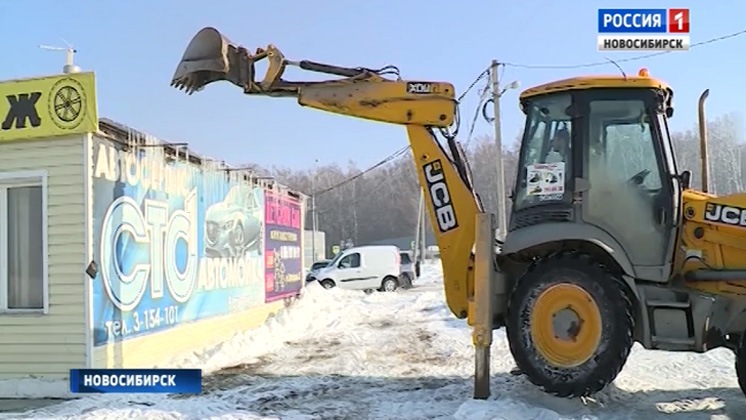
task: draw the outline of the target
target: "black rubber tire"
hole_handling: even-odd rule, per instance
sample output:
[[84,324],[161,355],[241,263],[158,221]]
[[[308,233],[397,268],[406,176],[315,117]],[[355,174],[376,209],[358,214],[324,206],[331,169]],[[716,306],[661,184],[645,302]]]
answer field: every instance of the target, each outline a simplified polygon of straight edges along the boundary
[[[547,393],[566,398],[589,396],[601,390],[614,380],[625,364],[633,344],[634,324],[633,308],[627,287],[621,278],[612,273],[590,255],[568,251],[551,255],[534,262],[518,280],[511,294],[508,305],[507,333],[511,352],[520,371],[524,373],[532,383],[540,387]],[[584,288],[595,300],[601,314],[601,341],[594,355],[586,362],[576,367],[568,368],[553,366],[535,351],[530,326],[530,316],[536,298],[552,284],[571,283]]]
[[387,276],[389,277],[384,278],[381,284],[381,286],[380,290],[382,291],[386,291],[385,287],[387,282],[392,282],[394,285],[394,289],[390,291],[392,292],[396,291],[399,287],[399,280],[394,277],[390,276]]
[[411,275],[407,273],[403,273],[399,282],[400,287],[403,289],[411,289],[413,286],[413,280]]
[[335,284],[333,280],[329,279],[325,279],[320,282],[320,285],[325,289],[330,289],[335,287]]
[[735,352],[735,368],[737,376],[739,386],[745,396],[746,394],[746,332],[742,337],[739,345]]

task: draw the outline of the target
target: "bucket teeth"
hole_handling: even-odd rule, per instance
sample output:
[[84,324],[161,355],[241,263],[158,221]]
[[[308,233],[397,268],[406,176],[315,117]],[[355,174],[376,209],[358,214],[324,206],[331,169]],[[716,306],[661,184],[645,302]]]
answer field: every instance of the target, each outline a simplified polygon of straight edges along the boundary
[[201,88],[196,81],[194,76],[187,76],[172,80],[171,86],[183,91],[189,95],[190,95],[202,89]]
[[179,89],[190,95],[201,90],[207,85],[214,82],[225,80],[235,83],[237,78],[231,71],[231,54],[235,54],[237,47],[215,29],[211,27],[206,27],[199,31],[189,43],[182,57],[172,78],[171,86]]

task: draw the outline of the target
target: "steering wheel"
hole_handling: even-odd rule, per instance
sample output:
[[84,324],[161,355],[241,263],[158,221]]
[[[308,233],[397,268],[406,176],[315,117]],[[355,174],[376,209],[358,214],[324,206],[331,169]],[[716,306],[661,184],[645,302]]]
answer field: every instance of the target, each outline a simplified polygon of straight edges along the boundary
[[648,169],[644,169],[632,176],[627,182],[631,185],[638,186],[642,185],[645,179],[651,172],[652,171]]

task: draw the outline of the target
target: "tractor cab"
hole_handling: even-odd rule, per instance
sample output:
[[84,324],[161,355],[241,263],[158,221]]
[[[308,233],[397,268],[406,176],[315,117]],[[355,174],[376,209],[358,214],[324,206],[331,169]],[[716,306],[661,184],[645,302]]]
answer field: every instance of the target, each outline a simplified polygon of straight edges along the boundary
[[637,76],[588,77],[572,78],[535,87],[521,93],[520,102],[526,118],[515,185],[512,191],[512,211],[503,253],[533,251],[542,253],[571,248],[588,251],[632,277],[655,281],[668,281],[679,214],[682,180],[677,171],[667,121],[673,114],[672,99],[673,91],[666,83],[650,77],[644,68]]

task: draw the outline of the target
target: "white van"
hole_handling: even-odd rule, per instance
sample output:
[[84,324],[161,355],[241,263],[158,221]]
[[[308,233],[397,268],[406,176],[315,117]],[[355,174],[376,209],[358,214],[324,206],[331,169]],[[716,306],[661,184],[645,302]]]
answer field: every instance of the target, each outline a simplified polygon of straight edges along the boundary
[[369,290],[395,291],[400,285],[399,279],[400,273],[400,257],[398,247],[386,245],[373,245],[349,248],[342,251],[330,262],[328,266],[318,271],[315,276],[323,287],[329,289],[336,286],[345,289],[371,291]]

